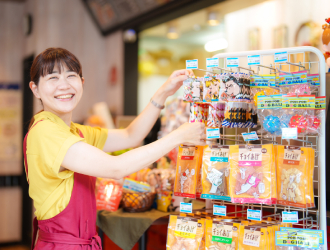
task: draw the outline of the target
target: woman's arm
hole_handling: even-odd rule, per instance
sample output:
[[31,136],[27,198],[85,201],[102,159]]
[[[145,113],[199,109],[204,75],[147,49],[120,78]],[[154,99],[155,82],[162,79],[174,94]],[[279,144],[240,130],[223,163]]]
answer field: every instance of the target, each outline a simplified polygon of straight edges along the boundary
[[[148,104],[141,114],[125,129],[114,129],[108,131],[108,137],[104,146],[103,151],[107,152],[111,152],[119,150],[138,146],[141,142],[147,135],[150,131],[158,118],[161,110],[149,102]],[[167,98],[167,97],[172,95],[182,86],[182,82],[188,78],[188,75],[193,75],[193,72],[190,70],[179,70],[173,72],[171,76],[168,79],[154,95],[152,98],[155,102],[163,106]]]
[[119,179],[146,167],[159,159],[175,147],[182,143],[186,143],[194,145],[205,145],[205,125],[202,123],[187,123],[163,138],[145,146],[135,149],[118,156],[111,156],[93,146],[83,142],[78,142],[72,145],[67,152],[62,163],[62,168],[68,169],[79,173],[91,176],[107,178]]

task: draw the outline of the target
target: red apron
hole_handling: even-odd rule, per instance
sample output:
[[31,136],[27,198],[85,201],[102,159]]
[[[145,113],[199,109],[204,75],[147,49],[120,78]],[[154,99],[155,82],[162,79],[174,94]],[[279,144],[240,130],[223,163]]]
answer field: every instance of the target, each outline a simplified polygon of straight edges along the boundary
[[[46,220],[38,220],[34,217],[33,226],[33,234],[31,250],[35,243],[38,228],[39,230],[38,239],[34,249],[69,249],[67,250],[76,249],[88,249],[97,250],[102,249],[100,237],[96,233],[96,211],[95,188],[95,184],[96,178],[77,173],[75,171],[73,189],[69,203],[65,209],[54,217]],[[25,137],[23,145],[25,165],[26,174],[28,175],[28,168],[26,154],[26,142],[29,131]],[[80,137],[84,138],[80,130],[79,132]]]

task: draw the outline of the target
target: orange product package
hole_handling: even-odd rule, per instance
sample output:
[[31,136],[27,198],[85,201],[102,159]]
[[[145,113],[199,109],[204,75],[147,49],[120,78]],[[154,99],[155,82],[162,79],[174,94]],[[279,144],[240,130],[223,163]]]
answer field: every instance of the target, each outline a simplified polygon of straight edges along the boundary
[[200,250],[201,243],[204,233],[204,223],[201,219],[188,217],[184,217],[172,215],[170,215],[167,238],[166,249],[169,250],[180,250],[184,249],[189,250]]
[[229,176],[230,192],[231,201],[234,203],[248,203],[271,204],[274,202],[274,196],[272,196],[272,192],[275,178],[274,177],[275,173],[272,172],[274,157],[274,148],[272,144],[267,144],[265,145],[234,145],[230,146],[230,172]]
[[230,201],[229,192],[229,173],[230,169],[229,160],[229,146],[223,145],[214,144],[214,145],[205,146],[204,150],[202,168],[202,184],[203,190],[201,198],[206,199],[216,199]]
[[197,177],[198,165],[200,161],[200,153],[203,147],[197,146],[191,146],[181,145],[179,148],[177,163],[176,174],[174,188],[174,195],[176,196],[192,198],[196,198],[196,191]]
[[121,200],[123,188],[122,187],[119,183],[114,180],[108,179],[98,178],[99,183],[97,187],[96,194],[96,204],[97,210],[104,210],[113,211],[111,212],[117,211]]
[[277,149],[278,156],[277,159],[277,187],[278,198],[277,200],[280,205],[296,207],[301,208],[306,208],[310,206],[311,202],[311,188],[313,184],[310,177],[307,177],[310,175],[311,161],[311,153],[310,148],[295,146],[283,146],[279,145]]
[[266,227],[252,226],[246,226],[242,225],[240,228],[239,235],[239,249],[242,250],[262,250],[269,249],[269,244],[267,228]]
[[200,148],[198,157],[199,161],[197,167],[196,188],[196,198],[201,198],[202,190],[202,171],[203,153],[204,147],[198,147]]

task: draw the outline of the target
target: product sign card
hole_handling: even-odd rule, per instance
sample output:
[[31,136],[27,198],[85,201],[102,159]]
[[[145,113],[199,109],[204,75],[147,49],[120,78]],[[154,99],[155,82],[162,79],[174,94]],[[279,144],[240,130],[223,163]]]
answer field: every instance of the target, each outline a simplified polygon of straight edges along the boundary
[[193,59],[195,60],[186,60],[186,69],[198,69],[198,59]]
[[320,81],[319,74],[308,74],[307,77],[307,81],[309,84],[310,85],[314,86],[318,86],[320,85]]
[[276,78],[274,74],[269,74],[271,75],[253,75],[251,76],[250,85],[251,88],[268,88],[269,86],[274,87],[276,86],[276,82],[275,80]]
[[283,164],[295,165],[299,165],[301,154],[302,151],[301,151],[300,147],[292,146],[285,146],[284,153]]
[[227,209],[226,206],[224,206],[213,204],[213,215],[226,216]]
[[282,222],[285,223],[298,223],[298,213],[297,211],[291,212],[287,212],[283,211],[282,214]]
[[180,202],[180,212],[187,213],[192,213],[192,203],[188,203]]
[[261,166],[262,164],[262,149],[261,145],[240,145],[239,148],[239,166]]
[[183,217],[178,217],[177,220],[176,224],[175,231],[174,235],[180,237],[186,238],[190,238],[194,239],[196,236],[197,229],[198,225],[198,220],[193,218]]
[[261,64],[261,59],[260,55],[250,55],[246,58],[248,59],[248,63],[249,67],[251,65],[257,65]]
[[319,96],[321,97],[316,97],[315,100],[315,109],[322,110],[322,109],[326,109],[326,97],[324,96]]
[[219,67],[219,59],[217,58],[207,58],[206,61],[206,67],[209,68],[215,67]]
[[282,86],[288,86],[295,85],[306,84],[307,82],[307,71],[303,71],[299,72],[294,72],[290,74],[281,74],[279,77],[279,85]]
[[228,67],[238,67],[239,65],[239,58],[237,57],[233,58],[226,58],[227,66]]
[[213,145],[211,149],[211,154],[210,161],[213,162],[229,162],[229,146],[217,146]]
[[278,246],[296,246],[302,248],[315,249],[319,249],[319,235],[317,234],[312,234],[304,233],[303,231],[301,232],[276,231],[275,238],[275,244]]
[[286,51],[282,52],[278,52],[274,54],[274,59],[275,63],[283,62],[287,62],[288,60],[288,52]]
[[[322,230],[306,229],[299,229],[299,231],[301,231],[305,233],[312,234],[318,234],[319,236],[319,243],[320,245],[324,245],[324,231]],[[280,231],[296,232],[298,230],[294,228],[282,227],[281,226]]]
[[282,108],[282,95],[271,95],[267,96],[258,96],[258,109],[278,109]]
[[213,221],[212,226],[212,241],[218,242],[226,244],[230,244],[232,243],[233,225],[229,225],[226,223],[221,222],[217,221]]
[[247,218],[248,220],[261,221],[262,219],[262,211],[260,210],[256,210],[248,209],[247,212]]
[[297,127],[295,128],[284,128],[280,129],[282,130],[282,139],[297,139],[298,137],[298,129]]
[[285,109],[315,109],[315,96],[313,95],[300,95],[296,96],[292,95],[286,95],[282,96],[282,108]]
[[256,131],[252,131],[254,132],[246,133],[242,133],[242,134],[244,141],[250,141],[259,140],[258,136]]
[[260,246],[260,242],[261,234],[260,228],[247,227],[246,226],[244,230],[243,243],[245,245],[250,245],[248,246],[258,247]]
[[207,128],[206,133],[207,140],[208,139],[213,139],[220,138],[220,129],[218,128]]

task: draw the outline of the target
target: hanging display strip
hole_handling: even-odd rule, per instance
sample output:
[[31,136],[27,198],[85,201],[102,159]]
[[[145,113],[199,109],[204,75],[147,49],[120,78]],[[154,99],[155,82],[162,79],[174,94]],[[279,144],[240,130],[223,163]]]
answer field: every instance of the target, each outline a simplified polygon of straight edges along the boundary
[[[250,51],[234,53],[222,53],[215,56],[230,69],[220,69],[220,73],[198,78],[191,78],[184,82],[185,100],[191,102],[190,122],[204,122],[209,130],[209,141],[218,138],[219,142],[212,143],[204,147],[196,147],[194,159],[183,159],[183,154],[179,155],[178,161],[181,165],[177,168],[176,193],[184,197],[195,197],[197,183],[201,183],[202,191],[201,198],[211,199],[213,204],[223,208],[235,204],[235,212],[226,213],[234,217],[240,217],[248,211],[260,211],[260,224],[266,217],[289,222],[294,227],[322,230],[322,235],[326,235],[325,158],[325,65],[323,54],[316,48],[305,46],[292,48],[257,51],[255,55]],[[280,229],[261,226],[251,227],[238,227],[238,231],[220,238],[222,225],[212,224],[208,225],[213,229],[210,244],[215,241],[224,244],[231,244],[234,250],[240,245],[248,245],[265,249],[267,243],[264,235],[272,233],[272,243],[284,244],[290,236],[279,233],[280,238],[276,238],[275,232]],[[306,233],[299,232],[295,239],[304,239],[304,242],[297,242],[303,246],[316,246],[320,237],[316,240]],[[256,142],[243,141],[242,134],[251,133],[251,129],[258,132]],[[320,61],[305,61],[305,52],[314,52]],[[294,54],[303,54],[303,60],[298,63],[287,62]],[[281,132],[295,129],[297,138],[288,135]],[[242,242],[228,239],[241,234],[249,237],[242,237]],[[263,65],[264,60],[269,62],[269,55],[274,57],[272,64]],[[271,215],[262,215],[264,210],[268,213],[274,211]],[[241,62],[248,62],[244,66]],[[248,60],[239,60],[244,57]]]

